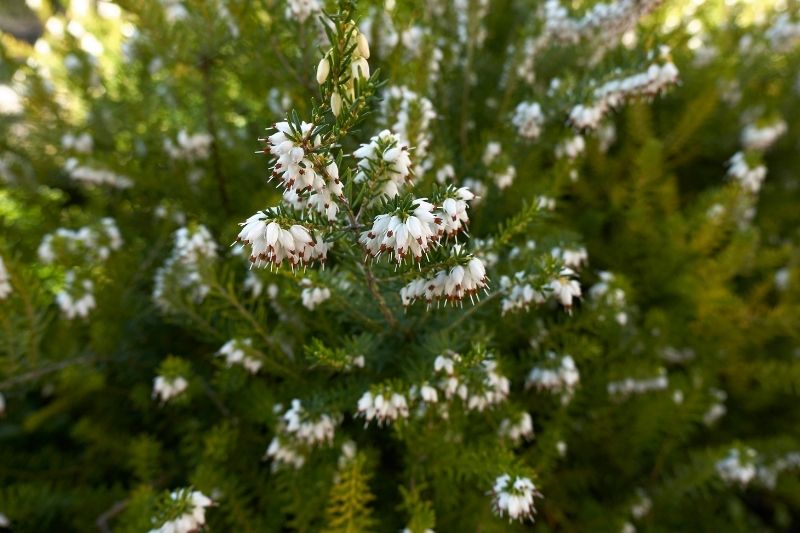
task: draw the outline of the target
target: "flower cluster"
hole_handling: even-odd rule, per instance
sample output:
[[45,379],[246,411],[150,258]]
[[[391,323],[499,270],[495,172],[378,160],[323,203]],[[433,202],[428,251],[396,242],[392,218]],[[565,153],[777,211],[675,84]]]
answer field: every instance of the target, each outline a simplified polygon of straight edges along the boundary
[[[265,457],[273,460],[275,467],[282,465],[288,465],[298,468],[304,466],[306,457],[303,452],[323,445],[332,445],[336,427],[340,421],[334,416],[326,414],[315,416],[308,413],[303,407],[300,399],[293,399],[290,408],[282,415],[276,431],[276,435],[270,443]],[[276,412],[281,411],[282,407],[279,403],[275,408]]]
[[11,294],[12,290],[11,279],[9,274],[6,268],[2,257],[0,257],[0,300],[7,298]]
[[162,404],[181,394],[187,389],[189,384],[187,379],[181,376],[169,377],[161,376],[157,376],[154,380],[152,395],[153,398],[159,398]]
[[607,390],[609,395],[624,398],[636,394],[642,394],[653,391],[664,390],[668,387],[669,383],[665,370],[661,369],[658,375],[654,377],[645,379],[638,379],[629,378],[619,381],[608,383]]
[[[534,367],[530,372],[526,381],[526,388],[534,387],[539,390],[544,390],[556,393],[562,393],[562,401],[566,404],[572,397],[576,388],[580,381],[580,374],[571,355],[566,355],[561,358],[559,366],[555,368]],[[556,354],[552,352],[547,352],[548,359],[553,360],[557,358]]]
[[60,260],[67,262],[73,262],[79,258],[93,262],[105,261],[110,256],[111,252],[120,249],[124,243],[119,230],[114,220],[110,218],[103,218],[98,226],[87,226],[74,230],[59,227],[54,233],[46,234],[37,250],[37,254],[40,260],[48,265]]
[[170,494],[170,498],[176,507],[172,513],[174,517],[172,519],[164,521],[160,527],[151,529],[149,533],[193,533],[199,531],[205,524],[206,520],[205,513],[207,508],[213,505],[213,501],[199,491],[192,491],[188,489],[180,489]]
[[[438,355],[434,362],[434,371],[440,378],[438,385],[447,401],[457,398],[464,402],[467,409],[481,411],[506,400],[510,391],[510,380],[497,372],[497,364],[494,359],[486,358],[476,365],[463,364],[462,357],[456,353],[450,352],[446,355]],[[421,391],[424,400],[426,391]],[[431,395],[430,389],[427,393]]]
[[358,401],[357,409],[358,415],[365,417],[365,428],[371,420],[376,420],[379,425],[402,418],[408,418],[409,414],[408,401],[404,395],[385,387],[378,390],[365,392]]
[[288,0],[285,14],[287,19],[295,19],[301,23],[305,22],[310,16],[321,11],[322,7],[318,0]]
[[311,263],[315,261],[324,262],[327,258],[328,246],[318,234],[316,240],[312,238],[308,229],[298,224],[288,224],[284,228],[275,220],[272,210],[258,212],[239,225],[243,227],[237,237],[238,241],[251,246],[250,261],[257,266],[269,265],[279,267],[285,261],[289,262],[292,268]]
[[86,279],[78,280],[74,270],[68,270],[65,275],[65,280],[63,288],[56,295],[56,302],[68,320],[72,320],[77,317],[86,318],[91,310],[95,308],[96,304],[93,293],[94,285],[91,279]]
[[759,191],[767,173],[766,165],[760,164],[752,166],[743,152],[739,151],[732,156],[728,163],[728,176],[735,180],[743,189],[754,194]]
[[89,133],[85,132],[84,133],[77,135],[70,133],[63,135],[61,139],[62,148],[65,150],[72,151],[82,154],[87,154],[92,152],[93,148],[93,138]]
[[212,135],[205,133],[190,134],[185,130],[181,130],[178,134],[175,142],[171,139],[167,138],[164,142],[164,149],[173,160],[178,160],[192,162],[203,160],[208,158],[213,139]]
[[434,212],[435,206],[423,198],[413,200],[409,210],[401,207],[392,212],[375,216],[372,228],[362,233],[359,240],[369,255],[376,258],[382,253],[386,252],[394,255],[394,259],[398,264],[408,257],[418,261],[436,243],[444,232],[441,219]]
[[[302,207],[304,202],[309,207],[324,215],[330,220],[335,220],[339,209],[335,199],[341,198],[343,191],[338,169],[334,161],[324,163],[321,157],[313,154],[314,150],[320,146],[320,135],[314,135],[315,125],[303,121],[299,127],[285,120],[274,125],[276,132],[265,139],[259,139],[268,142],[263,151],[275,157],[272,176],[280,178],[285,189],[284,199],[295,207]],[[300,196],[309,193],[307,199]]]
[[583,153],[586,147],[584,136],[577,134],[564,140],[557,145],[555,151],[556,158],[566,158],[571,160],[575,159]]
[[412,281],[401,289],[400,294],[403,305],[409,306],[419,299],[424,299],[428,306],[434,302],[460,302],[467,296],[472,300],[481,289],[487,290],[488,280],[483,262],[479,258],[472,257],[464,266],[458,265],[448,270],[440,270],[432,278],[419,278]]
[[534,504],[534,497],[542,497],[531,480],[526,477],[516,476],[512,479],[511,475],[505,474],[496,479],[492,490],[493,498],[493,510],[501,517],[507,515],[510,521],[532,519],[536,511]]
[[430,127],[431,122],[437,115],[430,100],[418,94],[404,86],[393,86],[386,89],[382,106],[382,113],[389,129],[407,144],[414,146],[415,156],[421,163],[421,168],[426,169],[431,162],[425,159],[431,142]]
[[714,401],[706,412],[703,417],[703,421],[706,426],[711,426],[727,413],[727,409],[725,402],[727,398],[727,394],[724,390],[718,389],[711,389],[711,394],[714,399]]
[[646,71],[618,79],[613,79],[598,87],[593,91],[592,102],[575,106],[570,112],[569,120],[575,129],[582,129],[594,130],[599,126],[602,120],[610,111],[635,98],[652,97],[664,91],[678,82],[679,71],[673,62],[667,59],[668,49],[661,52],[663,63],[652,63]]
[[738,485],[742,487],[746,486],[756,477],[757,471],[755,463],[756,455],[755,450],[748,448],[742,451],[735,448],[730,450],[726,457],[717,461],[715,467],[719,476],[727,483],[731,485]]
[[387,198],[393,198],[398,195],[404,186],[413,181],[413,166],[409,154],[409,148],[405,140],[388,130],[383,130],[371,138],[369,143],[364,144],[352,154],[358,159],[358,172],[354,178],[357,183],[361,183],[369,179],[380,185],[380,193]]
[[440,212],[436,214],[442,221],[441,225],[445,236],[450,237],[454,237],[459,233],[463,231],[469,222],[469,217],[467,212],[468,206],[467,202],[472,201],[475,197],[468,187],[464,187],[456,188],[451,186],[446,189],[444,198]]
[[[355,97],[355,83],[357,79],[361,81],[370,79],[370,67],[368,61],[370,54],[369,44],[367,38],[358,28],[353,21],[346,23],[344,29],[347,39],[340,51],[349,53],[349,72],[339,72],[339,78],[333,80],[333,89],[331,93],[330,104],[332,113],[338,117],[341,112],[344,98],[343,94],[352,101]],[[330,50],[318,64],[316,75],[317,82],[322,86],[328,80],[331,69],[331,60],[333,56],[333,50]]]
[[[620,326],[626,325],[628,321],[628,315],[625,310],[626,304],[626,295],[624,290],[618,286],[616,286],[615,277],[612,273],[605,271],[599,272],[600,281],[592,286],[589,293],[592,302],[596,305],[601,303],[611,308],[615,311],[614,318]],[[605,315],[600,315],[600,319],[605,319]]]
[[105,169],[99,169],[80,165],[77,160],[73,158],[69,158],[65,164],[65,168],[71,179],[81,183],[96,185],[108,185],[114,188],[123,189],[129,188],[133,185],[133,181],[129,178]]
[[315,286],[311,280],[305,278],[299,283],[303,287],[301,293],[302,304],[310,310],[314,310],[316,306],[330,298],[331,292],[328,287]]
[[579,282],[575,279],[576,273],[569,268],[563,268],[559,273],[557,277],[548,283],[547,288],[557,300],[565,309],[570,310],[574,299],[581,297],[581,288]]
[[544,34],[555,41],[574,45],[582,39],[595,39],[595,48],[601,50],[616,44],[624,33],[633,27],[643,17],[660,4],[660,0],[616,0],[610,3],[599,3],[594,5],[579,18],[571,18],[566,8],[560,4],[558,0],[546,0],[544,7],[543,19],[545,23]]
[[742,130],[741,137],[741,142],[746,150],[765,150],[774,144],[776,140],[784,134],[787,130],[787,124],[782,120],[778,119],[764,124],[749,124]]
[[579,282],[575,279],[576,275],[571,268],[563,268],[556,277],[548,282],[540,289],[535,288],[531,283],[527,281],[528,277],[526,273],[521,271],[516,273],[513,279],[504,275],[500,280],[500,286],[506,294],[501,303],[501,307],[503,314],[510,311],[527,309],[533,304],[541,304],[547,301],[548,295],[551,296],[569,311],[572,306],[574,299],[581,296],[581,290]]
[[225,357],[227,366],[230,367],[235,364],[241,365],[252,374],[258,373],[262,365],[261,361],[247,354],[248,350],[252,348],[252,340],[248,338],[243,339],[233,339],[225,343],[216,353],[218,356]]
[[560,259],[566,267],[578,269],[588,263],[588,251],[583,247],[573,249],[567,248],[555,247],[551,249],[551,255],[555,258]]
[[196,302],[202,301],[211,289],[203,280],[203,267],[217,257],[217,246],[207,228],[201,224],[194,227],[183,227],[176,230],[173,236],[173,249],[171,255],[157,271],[155,277],[153,295],[154,301],[165,310],[170,307],[168,295],[173,288],[190,289],[192,298]]
[[524,440],[530,440],[534,435],[534,428],[532,418],[529,413],[523,412],[517,421],[513,421],[510,419],[504,419],[500,424],[498,432],[501,438],[505,438],[517,445]]
[[535,102],[521,102],[515,109],[512,119],[512,123],[517,129],[519,135],[524,138],[534,140],[540,136],[544,118],[540,105]]

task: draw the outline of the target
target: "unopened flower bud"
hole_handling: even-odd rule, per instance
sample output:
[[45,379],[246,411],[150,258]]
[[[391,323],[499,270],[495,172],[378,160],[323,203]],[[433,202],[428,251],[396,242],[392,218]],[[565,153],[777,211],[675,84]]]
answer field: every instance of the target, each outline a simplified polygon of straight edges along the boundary
[[338,92],[333,92],[330,103],[331,109],[334,115],[338,117],[340,115],[342,106],[342,98]]
[[368,41],[363,33],[359,33],[357,39],[357,48],[359,53],[363,58],[368,59],[370,56],[370,51]]
[[323,84],[327,80],[330,70],[330,63],[327,57],[324,57],[319,63],[317,68],[316,77],[318,84]]
[[366,79],[370,78],[370,70],[368,62],[363,58],[359,58],[352,61],[351,66],[352,76],[354,79],[360,77]]

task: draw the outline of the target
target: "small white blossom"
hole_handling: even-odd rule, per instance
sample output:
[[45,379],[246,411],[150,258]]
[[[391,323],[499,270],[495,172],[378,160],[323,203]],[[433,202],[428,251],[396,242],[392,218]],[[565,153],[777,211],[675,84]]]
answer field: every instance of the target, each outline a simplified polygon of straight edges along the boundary
[[763,165],[758,165],[751,167],[746,158],[744,152],[736,152],[728,162],[728,176],[735,180],[745,190],[752,193],[758,193],[765,178],[767,173],[767,168]]
[[453,303],[462,301],[466,297],[473,299],[481,289],[487,291],[488,279],[483,263],[480,259],[472,257],[465,266],[458,265],[448,270],[439,271],[431,278],[419,278],[409,283],[401,289],[400,294],[403,305],[408,306],[418,300],[423,298],[429,307],[434,301],[439,302],[443,301]]
[[301,294],[302,304],[310,310],[314,310],[318,305],[330,298],[331,294],[330,289],[326,287],[314,286],[310,279],[305,278],[299,283],[303,287]]
[[325,262],[329,245],[320,238],[313,239],[308,229],[298,224],[292,224],[287,229],[271,218],[272,213],[268,211],[259,211],[239,225],[243,227],[237,237],[238,241],[251,246],[250,261],[257,266],[263,266],[267,264],[279,267],[285,261],[289,262],[292,267],[298,266],[316,261]]
[[303,23],[311,16],[320,12],[322,8],[319,0],[287,0],[286,17],[288,19],[295,19],[299,22]]
[[556,157],[561,158],[565,157],[569,159],[575,159],[584,152],[586,144],[583,136],[577,134],[570,138],[566,139],[557,145],[555,151]]
[[169,378],[162,376],[157,376],[154,381],[152,396],[153,398],[157,398],[163,403],[183,393],[188,387],[188,382],[184,377],[180,376]]
[[357,408],[359,416],[365,417],[365,427],[371,420],[376,420],[378,425],[397,420],[401,418],[408,418],[409,414],[408,403],[405,396],[396,392],[389,391],[373,393],[367,390],[359,400]]
[[570,311],[574,299],[581,297],[581,290],[579,282],[574,278],[575,272],[568,268],[562,269],[557,278],[548,283],[547,287],[563,307]]
[[366,144],[362,144],[353,154],[358,160],[359,171],[354,178],[357,183],[370,179],[381,184],[381,193],[388,198],[396,197],[405,185],[413,180],[413,174],[412,163],[408,151],[408,141],[401,138],[388,130],[382,130]]
[[93,146],[93,140],[90,134],[86,132],[76,135],[69,133],[63,135],[61,141],[62,147],[66,150],[70,150],[82,154],[87,154],[92,152]]
[[69,158],[65,164],[65,168],[71,179],[81,183],[93,185],[108,185],[114,188],[123,189],[129,188],[133,185],[133,181],[129,178],[115,173],[109,170],[93,168],[88,166],[81,166],[75,158]]
[[643,379],[638,379],[629,378],[619,381],[608,383],[607,387],[608,395],[626,398],[625,397],[636,394],[642,394],[654,391],[665,390],[669,384],[665,369],[661,369],[659,375],[651,378]]
[[774,144],[776,140],[788,130],[785,121],[778,119],[769,124],[763,125],[750,124],[745,127],[741,134],[741,142],[745,149],[762,151],[767,149]]
[[217,351],[217,355],[225,358],[228,367],[237,364],[241,365],[251,373],[256,374],[260,369],[263,364],[259,360],[247,355],[247,350],[252,347],[252,340],[248,338],[244,339],[233,339],[227,342]]
[[508,516],[509,520],[517,520],[522,521],[528,519],[533,520],[533,515],[537,513],[534,504],[534,497],[542,497],[531,480],[525,477],[517,476],[513,478],[508,474],[504,474],[496,479],[492,491],[494,512],[499,516]]
[[207,508],[213,505],[213,501],[199,491],[193,491],[189,492],[188,489],[181,489],[171,494],[172,500],[184,502],[185,506],[185,511],[179,516],[165,522],[158,528],[151,529],[149,533],[193,533],[202,529],[206,521],[205,513]]
[[[543,390],[562,394],[562,401],[566,404],[572,397],[576,388],[580,381],[580,374],[571,355],[566,355],[561,358],[559,366],[555,368],[543,367],[535,367],[530,371],[525,384],[526,388],[534,387],[539,390]],[[552,352],[548,352],[548,359],[552,360],[556,360],[556,354]]]
[[716,463],[716,469],[719,476],[727,483],[731,485],[738,485],[745,488],[755,477],[757,473],[756,465],[754,464],[756,457],[756,452],[752,449],[745,449],[743,455],[740,450],[735,448],[730,450],[727,456]]
[[0,257],[0,300],[7,298],[11,294],[12,290],[11,279],[9,274],[6,268],[2,257]]
[[211,146],[213,142],[213,137],[207,133],[202,133],[190,134],[185,130],[182,129],[178,134],[175,142],[168,138],[164,142],[164,148],[168,155],[174,160],[193,162],[208,159]]
[[501,437],[506,438],[516,444],[520,443],[524,440],[530,440],[534,435],[534,428],[532,419],[529,413],[525,412],[515,422],[510,419],[505,419],[501,422],[498,433]]
[[521,102],[515,109],[512,119],[512,124],[517,128],[518,134],[522,137],[530,140],[534,140],[540,136],[544,118],[540,105],[535,102]]
[[93,282],[89,279],[78,280],[74,271],[70,270],[65,274],[65,284],[61,291],[56,294],[56,302],[68,320],[72,320],[78,317],[84,318],[88,317],[89,313],[96,305],[95,299],[93,293]]
[[407,257],[417,261],[437,242],[444,231],[442,227],[442,220],[434,212],[434,205],[428,202],[425,197],[412,201],[412,210],[409,214],[401,210],[376,216],[371,229],[362,233],[359,240],[369,255],[375,257],[384,252],[393,254],[396,262],[400,263]]

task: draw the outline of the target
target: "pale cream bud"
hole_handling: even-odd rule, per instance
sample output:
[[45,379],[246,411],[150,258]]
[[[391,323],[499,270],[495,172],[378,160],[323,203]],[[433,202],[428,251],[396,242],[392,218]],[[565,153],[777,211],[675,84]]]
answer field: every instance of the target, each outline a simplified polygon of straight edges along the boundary
[[359,58],[352,61],[351,66],[352,76],[354,79],[360,77],[368,79],[370,75],[370,70],[368,62],[363,58]]
[[334,115],[338,117],[340,115],[342,106],[342,98],[338,92],[333,92],[331,96],[330,106]]
[[323,84],[327,80],[330,70],[330,63],[327,57],[324,57],[319,63],[317,68],[316,77],[318,84]]
[[363,33],[359,33],[357,37],[357,48],[359,53],[363,58],[368,59],[370,56],[370,51],[368,41]]

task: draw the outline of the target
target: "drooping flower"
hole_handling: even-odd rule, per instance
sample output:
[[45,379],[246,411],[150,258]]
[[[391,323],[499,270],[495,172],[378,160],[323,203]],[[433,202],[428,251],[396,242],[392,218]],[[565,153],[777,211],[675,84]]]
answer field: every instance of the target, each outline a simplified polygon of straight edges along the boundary
[[169,378],[162,376],[157,376],[154,380],[152,396],[154,398],[159,398],[162,404],[184,392],[188,387],[188,382],[184,377],[180,376]]
[[238,235],[237,240],[251,247],[250,260],[256,266],[272,265],[278,267],[285,261],[291,264],[292,268],[317,261],[324,262],[327,257],[328,245],[319,238],[315,240],[311,235],[308,229],[298,224],[293,224],[283,227],[273,218],[272,212],[266,211],[259,211],[239,225],[243,227]]
[[442,220],[434,214],[434,206],[425,198],[413,200],[411,213],[401,209],[391,213],[382,214],[375,217],[372,228],[362,233],[359,239],[369,256],[376,257],[383,252],[393,254],[395,261],[399,263],[408,257],[418,261],[439,239],[443,232]]
[[228,367],[237,364],[242,366],[253,374],[257,373],[260,369],[262,365],[261,361],[247,354],[248,349],[252,348],[252,340],[248,338],[243,339],[232,339],[227,342],[217,351],[217,355],[225,358]]
[[534,504],[534,497],[542,497],[531,480],[526,477],[516,476],[512,479],[511,475],[505,474],[497,478],[492,490],[493,498],[493,510],[500,516],[508,516],[509,520],[517,520],[522,521],[528,519],[533,520],[533,515],[537,513]]
[[401,289],[400,294],[403,305],[407,306],[412,304],[419,299],[424,299],[429,306],[433,303],[442,301],[453,303],[462,301],[466,297],[472,298],[478,295],[479,290],[486,290],[488,283],[488,279],[483,263],[480,259],[473,257],[464,266],[458,265],[448,270],[442,270],[438,272],[431,278],[419,278],[412,281]]
[[412,164],[408,151],[408,142],[386,129],[371,138],[369,143],[363,145],[352,154],[358,159],[359,170],[354,179],[359,183],[368,179],[380,184],[380,193],[388,198],[396,197],[404,186],[414,180]]

